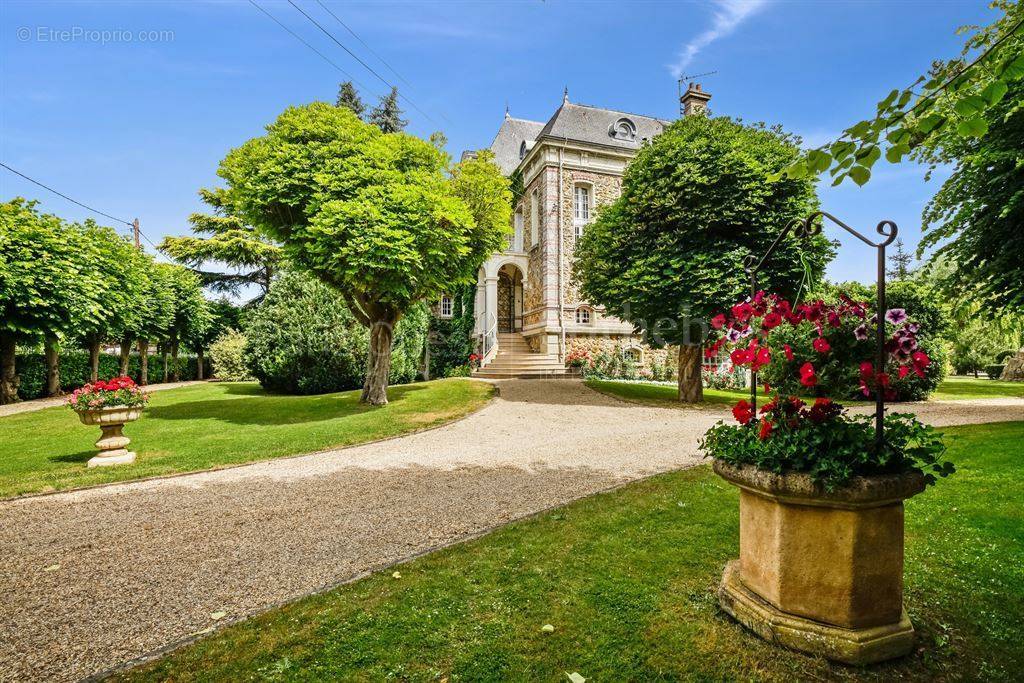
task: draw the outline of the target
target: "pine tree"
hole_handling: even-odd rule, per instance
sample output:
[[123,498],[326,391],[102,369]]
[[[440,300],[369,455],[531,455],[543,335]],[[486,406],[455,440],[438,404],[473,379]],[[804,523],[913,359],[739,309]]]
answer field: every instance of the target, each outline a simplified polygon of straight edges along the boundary
[[336,104],[336,106],[350,109],[357,117],[362,118],[366,109],[365,105],[360,98],[358,92],[351,81],[347,81],[340,84]]
[[399,109],[397,88],[393,87],[391,91],[387,96],[383,97],[377,107],[372,111],[367,119],[368,123],[375,125],[384,133],[401,132],[409,122],[401,118],[403,110]]
[[909,278],[912,270],[910,266],[913,260],[913,256],[904,251],[902,239],[898,237],[895,243],[896,247],[896,251],[889,258],[892,267],[887,270],[887,277],[892,280],[905,280]]

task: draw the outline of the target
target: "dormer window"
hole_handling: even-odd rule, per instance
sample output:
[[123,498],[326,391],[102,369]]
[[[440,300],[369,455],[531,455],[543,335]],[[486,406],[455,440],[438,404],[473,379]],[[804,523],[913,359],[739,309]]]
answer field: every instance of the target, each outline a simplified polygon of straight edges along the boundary
[[575,310],[575,319],[577,324],[584,325],[590,325],[592,318],[592,312],[590,308],[585,306],[581,306]]
[[622,117],[617,120],[609,129],[609,136],[617,140],[627,141],[631,142],[636,140],[637,130],[635,123],[630,118]]
[[524,159],[527,153],[528,149],[525,139],[520,146],[519,153],[519,157],[521,160]]

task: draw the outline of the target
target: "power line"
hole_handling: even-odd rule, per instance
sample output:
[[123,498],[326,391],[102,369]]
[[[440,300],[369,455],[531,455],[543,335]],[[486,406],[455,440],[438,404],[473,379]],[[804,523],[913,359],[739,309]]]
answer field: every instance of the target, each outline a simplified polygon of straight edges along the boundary
[[248,0],[250,4],[256,8],[268,17],[297,40],[311,50],[357,85],[372,94],[376,94],[358,81],[344,69],[288,27],[253,0]]
[[[385,79],[375,70],[336,38],[333,34],[326,29],[312,17],[303,10],[292,0],[287,0],[290,4],[341,48],[345,51],[382,82],[397,91],[397,87]],[[400,93],[399,96],[414,108],[432,122],[439,125],[438,122],[408,97]]]
[[33,183],[67,200],[92,212],[118,222],[122,223],[131,227],[133,223],[118,218],[89,206],[70,197],[30,177],[20,172],[1,162],[0,166]]
[[[401,81],[411,88],[413,88],[412,84],[407,80],[379,54],[375,51],[321,0],[315,1],[342,26],[374,56],[382,63]],[[440,116],[450,123],[450,119],[441,111]]]
[[382,63],[400,80],[408,86],[412,88],[412,84],[404,78],[382,57],[377,53],[364,41],[343,21],[320,0],[315,1],[354,37],[373,55]]

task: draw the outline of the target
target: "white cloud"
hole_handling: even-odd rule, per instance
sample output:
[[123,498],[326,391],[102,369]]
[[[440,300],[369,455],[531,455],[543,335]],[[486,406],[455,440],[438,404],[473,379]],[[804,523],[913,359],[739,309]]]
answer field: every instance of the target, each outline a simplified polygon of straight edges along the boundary
[[742,22],[768,4],[769,0],[713,0],[716,8],[712,26],[698,35],[683,47],[676,62],[669,67],[675,77],[679,78],[687,67],[701,50],[713,42],[732,33]]

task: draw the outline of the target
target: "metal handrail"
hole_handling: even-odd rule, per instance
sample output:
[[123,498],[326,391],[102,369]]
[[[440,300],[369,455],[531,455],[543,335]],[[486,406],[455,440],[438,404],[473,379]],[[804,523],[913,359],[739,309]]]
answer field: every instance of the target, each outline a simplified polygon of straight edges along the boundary
[[481,355],[480,366],[482,367],[490,361],[497,350],[497,331],[498,321],[496,316],[493,312],[489,312],[489,318],[493,319],[493,323],[481,335]]

